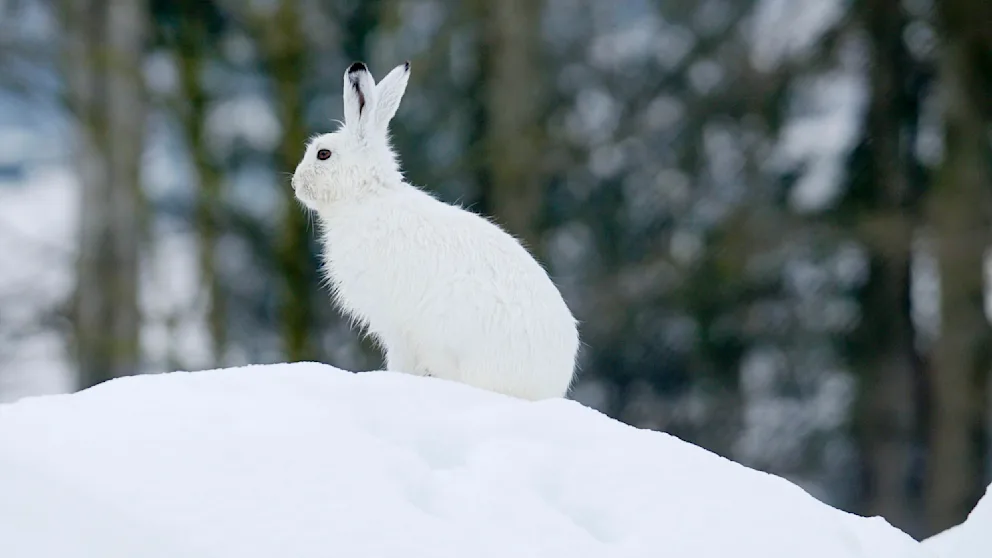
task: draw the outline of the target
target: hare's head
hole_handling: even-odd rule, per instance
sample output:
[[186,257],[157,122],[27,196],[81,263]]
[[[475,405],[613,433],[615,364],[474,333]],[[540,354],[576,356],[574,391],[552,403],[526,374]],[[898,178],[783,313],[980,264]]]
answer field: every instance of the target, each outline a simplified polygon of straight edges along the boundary
[[389,143],[388,126],[399,106],[408,82],[410,70],[409,62],[395,68],[377,84],[364,63],[355,61],[345,72],[343,97],[344,109],[344,124],[338,131],[317,136],[308,143],[306,151],[293,176],[292,183],[297,198],[310,208],[317,210],[339,201],[358,198],[395,185],[402,180],[397,161]]

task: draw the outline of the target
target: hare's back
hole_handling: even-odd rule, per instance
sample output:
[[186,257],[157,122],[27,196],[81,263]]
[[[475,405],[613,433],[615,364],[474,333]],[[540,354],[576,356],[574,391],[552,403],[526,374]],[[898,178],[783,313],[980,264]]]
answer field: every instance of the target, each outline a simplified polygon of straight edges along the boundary
[[425,254],[419,264],[430,276],[423,275],[426,296],[422,302],[437,314],[432,318],[446,321],[460,328],[474,329],[483,328],[486,335],[502,335],[500,328],[512,335],[538,336],[553,329],[563,336],[574,330],[574,319],[556,287],[544,269],[517,240],[494,223],[474,213],[439,203],[439,207],[432,208],[433,216],[421,224],[426,230],[412,231],[407,240],[417,245],[409,249]]

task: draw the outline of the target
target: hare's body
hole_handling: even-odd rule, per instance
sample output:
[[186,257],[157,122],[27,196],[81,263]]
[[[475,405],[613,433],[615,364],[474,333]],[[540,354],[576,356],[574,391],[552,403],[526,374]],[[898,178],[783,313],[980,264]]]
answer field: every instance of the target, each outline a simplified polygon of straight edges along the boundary
[[368,329],[384,348],[388,370],[443,378],[526,399],[540,399],[565,396],[571,383],[579,341],[575,320],[547,273],[514,238],[481,216],[442,202],[403,181],[385,135],[385,125],[394,113],[406,83],[408,67],[399,67],[376,88],[363,65],[353,65],[345,77],[346,124],[343,130],[314,139],[293,178],[297,196],[320,216],[326,273],[342,310]]
[[564,396],[571,382],[578,341],[574,319],[547,274],[514,239],[483,218],[441,202],[408,186],[321,215],[325,263],[339,306],[373,332],[385,349],[388,369],[458,381],[481,388],[531,399]]

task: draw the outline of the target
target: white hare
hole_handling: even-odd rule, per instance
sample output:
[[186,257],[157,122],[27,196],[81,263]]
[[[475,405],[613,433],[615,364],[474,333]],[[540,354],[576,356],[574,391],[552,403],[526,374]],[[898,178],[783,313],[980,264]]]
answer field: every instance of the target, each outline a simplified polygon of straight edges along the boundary
[[579,342],[576,320],[545,270],[516,239],[485,218],[441,201],[405,181],[388,138],[388,125],[398,109],[409,79],[409,62],[394,69],[377,85],[364,63],[356,62],[344,74],[344,124],[338,131],[312,138],[291,180],[297,198],[319,216],[326,274],[340,309],[368,330],[385,350],[387,370],[446,379],[529,400],[564,397],[571,386]]

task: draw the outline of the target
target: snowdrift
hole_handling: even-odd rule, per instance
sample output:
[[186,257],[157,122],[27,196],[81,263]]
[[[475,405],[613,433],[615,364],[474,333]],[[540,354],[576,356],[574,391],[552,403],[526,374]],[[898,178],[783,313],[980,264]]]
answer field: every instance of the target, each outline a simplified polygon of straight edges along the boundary
[[382,372],[354,374],[310,362],[118,379],[73,395],[44,396],[0,407],[0,556],[7,558],[281,557],[460,558],[576,557],[811,558],[933,558],[937,555],[882,520],[857,517],[828,507],[784,479],[751,470],[670,436],[625,426],[577,403],[563,400],[529,403],[440,380]]
[[923,545],[935,554],[941,558],[989,558],[992,554],[992,486],[989,486],[984,496],[962,524],[945,531],[924,541]]

